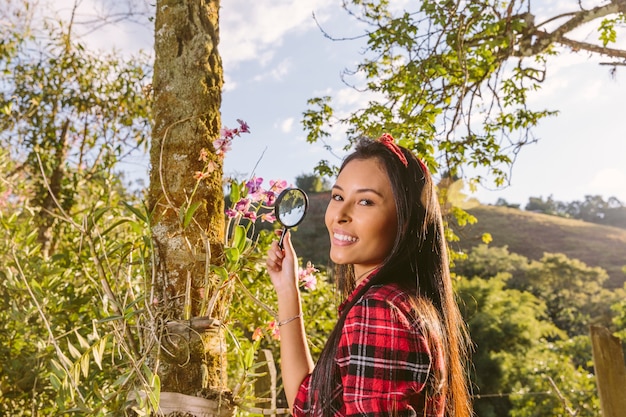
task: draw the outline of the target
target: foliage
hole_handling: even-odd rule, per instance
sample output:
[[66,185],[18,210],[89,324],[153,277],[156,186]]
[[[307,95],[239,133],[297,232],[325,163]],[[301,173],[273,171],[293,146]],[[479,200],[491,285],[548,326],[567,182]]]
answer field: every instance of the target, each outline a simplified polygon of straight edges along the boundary
[[626,228],[626,207],[620,200],[615,197],[610,197],[606,202],[600,195],[586,195],[584,201],[562,202],[556,201],[550,196],[544,200],[542,197],[530,197],[528,203],[525,207],[526,210],[582,220],[588,222],[617,227]]
[[[542,62],[541,56],[535,63],[525,65],[520,61],[517,68],[504,69],[505,59],[509,57],[514,46],[510,43],[527,25],[522,16],[512,16],[498,6],[476,1],[459,3],[430,1],[417,2],[411,9],[394,13],[387,1],[344,2],[347,11],[371,28],[367,33],[367,55],[350,75],[357,74],[366,79],[360,89],[375,93],[376,99],[370,100],[367,107],[353,112],[337,121],[347,126],[347,133],[351,141],[363,134],[375,137],[386,130],[423,158],[430,168],[436,170],[440,163],[434,157],[439,154],[445,170],[454,176],[466,164],[487,169],[500,184],[506,178],[506,167],[513,161],[509,155],[530,140],[525,132],[542,118],[555,113],[547,110],[531,111],[526,106],[526,92],[538,88]],[[305,112],[303,125],[309,131],[308,140],[313,142],[329,135],[326,126],[335,124],[334,111],[330,104],[330,97],[310,99],[311,109]],[[510,136],[517,131],[523,131],[522,137],[515,139]]]
[[476,404],[477,413],[481,416],[501,415],[520,416],[565,415],[598,415],[599,401],[595,392],[590,338],[588,332],[589,323],[611,326],[610,304],[618,314],[613,320],[618,329],[620,324],[620,300],[625,299],[622,290],[609,291],[601,286],[607,275],[600,268],[591,268],[579,261],[569,259],[561,254],[547,254],[539,261],[530,262],[523,256],[509,253],[506,247],[498,248],[481,245],[474,248],[466,259],[456,262],[454,272],[462,277],[457,284],[458,291],[476,348],[474,356],[475,382],[478,389]]
[[[266,393],[256,392],[254,382],[263,375],[258,372],[258,368],[265,363],[257,361],[259,349],[268,349],[278,358],[278,340],[281,336],[275,322],[277,315],[272,306],[276,305],[275,293],[265,270],[265,254],[275,236],[272,230],[262,226],[263,222],[274,223],[275,219],[273,206],[276,198],[287,185],[286,181],[275,180],[269,181],[269,187],[265,190],[262,178],[254,177],[246,181],[229,180],[229,199],[232,203],[226,210],[227,219],[225,249],[226,262],[223,267],[211,266],[212,270],[221,278],[222,286],[232,281],[235,289],[225,324],[229,334],[229,374],[235,402],[246,412],[259,412],[253,405],[262,401]],[[334,301],[332,288],[325,276],[309,262],[300,268],[300,282],[303,295],[303,310],[307,315],[316,319],[307,321],[307,330],[314,355],[318,354],[323,346],[326,334],[330,331],[335,315]],[[200,181],[204,176],[198,175]]]
[[31,177],[29,193],[34,208],[40,210],[40,215],[33,219],[44,254],[52,253],[60,238],[51,230],[57,222],[55,216],[59,210],[72,211],[82,203],[75,198],[76,191],[88,181],[108,180],[116,163],[138,148],[145,151],[146,139],[149,130],[149,101],[141,89],[150,75],[145,57],[133,57],[125,62],[114,55],[97,55],[86,50],[82,44],[71,42],[68,29],[50,24],[42,39],[20,37],[10,28],[4,29],[16,39],[11,48],[13,54],[20,59],[0,59],[0,69],[5,75],[0,82],[0,107],[2,114],[0,121],[0,144],[12,152],[11,157],[21,163],[15,167]]
[[510,277],[507,281],[507,287],[529,292],[545,302],[547,315],[553,323],[570,337],[588,334],[588,327],[591,323],[611,327],[611,318],[610,305],[624,297],[624,293],[619,289],[611,290],[602,287],[608,276],[605,271],[597,267],[590,267],[578,260],[570,259],[563,254],[545,254],[541,260],[532,262],[520,255],[509,253],[506,247],[491,247],[481,245],[473,248],[468,260],[458,261],[454,271],[463,276],[479,276],[487,279],[506,272]]
[[[52,414],[73,409],[93,415],[105,415],[116,410],[122,410],[135,382],[146,377],[139,355],[135,355],[140,318],[143,313],[145,289],[137,279],[145,274],[145,268],[149,260],[144,232],[145,228],[121,202],[130,196],[121,193],[121,184],[113,176],[106,181],[92,180],[75,194],[76,201],[94,203],[71,212],[63,212],[54,230],[59,238],[53,256],[44,255],[34,223],[38,214],[27,195],[14,193],[20,188],[14,188],[2,210],[2,256],[4,285],[0,289],[6,309],[2,309],[3,337],[7,336],[6,353],[12,360],[3,364],[1,376],[2,386],[1,409],[14,415],[20,410],[25,415]],[[154,381],[148,381],[147,386],[154,386]]]
[[308,193],[315,193],[327,191],[330,189],[330,185],[327,179],[314,173],[312,174],[303,174],[296,177],[296,186],[301,189]]
[[[617,68],[624,55],[623,49],[610,49],[615,40],[614,29],[624,24],[618,1],[608,2],[594,9],[576,9],[557,17],[547,16],[543,22],[538,22],[529,1],[522,0],[509,2],[477,0],[459,2],[426,0],[399,5],[386,0],[345,0],[343,6],[347,13],[366,28],[358,38],[367,41],[361,62],[344,73],[346,84],[367,95],[368,103],[359,109],[337,109],[329,96],[310,98],[303,122],[309,142],[323,141],[340,128],[345,128],[348,140],[347,147],[361,135],[376,137],[386,130],[424,159],[430,169],[461,176],[464,168],[472,168],[471,186],[491,177],[497,186],[507,182],[509,170],[521,148],[535,141],[532,130],[542,119],[557,114],[554,110],[529,108],[529,96],[541,87],[547,73],[547,58],[558,53],[561,45],[615,58]],[[576,40],[570,35],[577,27],[593,21],[599,29],[601,44],[594,45]],[[320,161],[319,173],[333,172],[327,161]],[[332,40],[334,34],[325,33]]]
[[547,316],[545,303],[532,294],[505,287],[510,275],[504,273],[485,279],[476,276],[470,279],[462,279],[457,282],[457,289],[465,319],[469,326],[472,339],[476,347],[473,356],[473,380],[475,388],[475,411],[480,417],[564,415],[564,407],[573,405],[581,416],[595,416],[599,410],[598,400],[594,393],[593,380],[589,370],[577,364],[581,353],[590,358],[590,345],[583,350],[567,349],[569,342],[565,334],[553,325]]
[[145,226],[146,214],[123,203],[135,200],[125,189],[117,169],[120,161],[135,149],[145,152],[145,139],[149,129],[149,99],[141,89],[149,74],[144,57],[134,57],[125,61],[113,55],[96,55],[70,40],[67,26],[51,24],[40,38],[30,37],[29,19],[22,19],[20,25],[2,25],[3,43],[0,64],[4,76],[0,82],[0,132],[2,175],[0,258],[3,281],[0,292],[4,308],[1,313],[3,354],[11,358],[0,366],[0,411],[14,415],[53,415],[70,411],[95,415],[103,415],[124,410],[135,387],[145,384],[153,393],[159,386],[137,352],[146,300],[143,277],[150,259]]
[[545,300],[550,318],[560,329],[564,330],[571,336],[588,334],[588,326],[592,324],[602,325],[606,327],[611,327],[611,315],[610,308],[611,304],[624,297],[624,293],[618,289],[612,291],[604,288],[602,284],[607,278],[606,272],[600,268],[590,267],[579,261],[568,259],[564,254],[545,254],[539,263],[533,263],[529,268],[524,281],[510,284],[516,287],[526,290]]
[[[623,346],[626,348],[626,298],[615,302],[611,307],[612,311],[614,311],[615,315],[613,319],[613,322],[616,328],[616,334],[622,341]],[[626,283],[624,286],[624,291],[626,291]]]
[[471,255],[465,260],[456,263],[454,270],[458,275],[469,277],[478,276],[485,279],[494,277],[502,273],[506,273],[516,277],[519,273],[524,273],[527,268],[529,262],[527,258],[521,255],[509,252],[508,247],[494,247],[482,244],[472,248]]

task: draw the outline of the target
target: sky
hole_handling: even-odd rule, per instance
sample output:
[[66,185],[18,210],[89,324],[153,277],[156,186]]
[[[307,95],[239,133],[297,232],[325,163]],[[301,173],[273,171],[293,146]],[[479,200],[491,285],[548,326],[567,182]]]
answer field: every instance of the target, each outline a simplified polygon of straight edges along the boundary
[[[220,53],[223,59],[225,83],[223,91],[222,122],[226,127],[237,127],[236,119],[242,119],[250,125],[251,133],[236,140],[225,161],[225,174],[240,177],[255,175],[267,179],[284,179],[294,183],[297,176],[311,173],[320,159],[339,164],[345,138],[339,131],[327,142],[335,151],[330,153],[320,144],[307,144],[300,122],[309,98],[331,94],[339,112],[357,108],[368,98],[342,83],[340,75],[343,70],[352,68],[359,61],[363,40],[335,41],[325,38],[317,24],[337,38],[349,38],[361,33],[360,28],[341,8],[339,0],[222,0],[220,15]],[[608,67],[599,65],[599,59],[583,54],[564,53],[549,62],[547,77],[541,89],[529,96],[530,106],[560,111],[558,116],[545,119],[533,134],[540,140],[522,149],[513,167],[509,185],[499,188],[481,187],[471,195],[483,203],[495,203],[499,198],[524,207],[530,197],[552,198],[563,202],[580,201],[587,195],[600,195],[604,198],[616,197],[626,204],[626,67],[619,69],[613,78]],[[151,51],[153,39],[152,23],[140,17],[134,22],[125,21],[105,26],[83,38],[92,49],[114,48],[128,55],[139,50]],[[86,20],[114,0],[81,0],[77,17]],[[538,15],[570,10],[579,2],[551,1],[548,7],[533,9]],[[51,3],[57,13],[66,15],[73,0],[59,0]],[[139,160],[132,163],[135,175],[145,175],[148,169],[148,161]],[[593,40],[594,35],[586,28],[576,33],[581,39]],[[617,46],[626,50],[626,36],[621,36]],[[410,0],[392,0],[395,7],[401,7]],[[587,0],[585,6],[596,5],[600,2]]]

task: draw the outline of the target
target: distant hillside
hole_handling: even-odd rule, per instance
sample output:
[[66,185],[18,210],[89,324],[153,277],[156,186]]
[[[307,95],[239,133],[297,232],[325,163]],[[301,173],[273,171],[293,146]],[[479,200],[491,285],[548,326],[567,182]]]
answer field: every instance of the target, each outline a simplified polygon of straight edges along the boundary
[[[454,249],[466,251],[481,243],[482,234],[488,232],[494,237],[491,246],[507,246],[510,251],[538,261],[545,252],[563,253],[570,258],[580,260],[590,266],[597,266],[606,270],[610,277],[605,286],[612,288],[621,287],[626,280],[626,276],[622,271],[622,267],[626,265],[626,229],[605,226],[506,207],[481,205],[468,211],[478,219],[478,223],[461,229],[453,226],[462,241],[454,243]],[[304,221],[292,235],[299,255],[305,261],[309,260],[319,266],[328,266],[329,239],[324,223],[324,212],[329,199],[329,193],[309,194],[310,208]]]
[[540,259],[545,252],[562,253],[572,259],[580,260],[589,266],[597,266],[606,270],[610,277],[605,285],[610,288],[621,287],[626,280],[626,275],[621,271],[626,264],[626,229],[600,225],[582,221],[498,206],[481,206],[467,210],[479,220],[476,224],[461,229],[454,228],[461,239],[457,247],[466,251],[479,243],[483,233],[489,232],[493,239],[490,245],[499,247],[507,246],[510,252],[517,253],[534,260]]

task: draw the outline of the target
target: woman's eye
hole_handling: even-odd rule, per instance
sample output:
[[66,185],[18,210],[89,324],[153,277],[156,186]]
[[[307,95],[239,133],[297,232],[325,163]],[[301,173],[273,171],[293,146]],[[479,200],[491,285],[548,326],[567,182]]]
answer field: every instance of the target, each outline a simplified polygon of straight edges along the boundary
[[360,205],[367,206],[373,205],[373,203],[372,201],[367,199],[362,199],[364,200],[360,200],[359,203]]
[[337,201],[341,201],[342,199],[342,197],[340,195],[336,194],[332,194],[331,196],[331,200]]

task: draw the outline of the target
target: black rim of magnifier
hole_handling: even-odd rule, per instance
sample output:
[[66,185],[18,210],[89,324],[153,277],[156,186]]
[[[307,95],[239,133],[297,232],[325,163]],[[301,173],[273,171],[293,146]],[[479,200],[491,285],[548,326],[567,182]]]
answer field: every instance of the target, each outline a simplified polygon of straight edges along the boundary
[[[300,224],[304,219],[308,210],[309,203],[307,194],[302,189],[295,187],[287,188],[282,191],[277,198],[274,205],[274,210],[276,219],[283,225],[283,232],[280,237],[278,245],[282,250],[283,246],[283,240],[286,233],[287,229],[294,227]],[[288,226],[284,225],[280,220],[279,210],[280,204],[284,198],[288,193],[294,191],[299,191],[304,198],[304,211],[302,217],[295,224]]]

